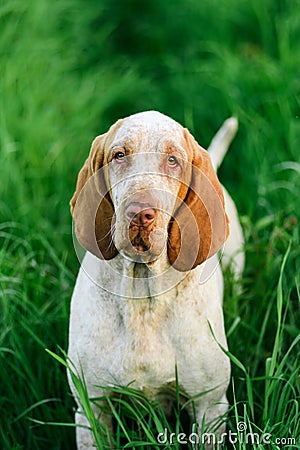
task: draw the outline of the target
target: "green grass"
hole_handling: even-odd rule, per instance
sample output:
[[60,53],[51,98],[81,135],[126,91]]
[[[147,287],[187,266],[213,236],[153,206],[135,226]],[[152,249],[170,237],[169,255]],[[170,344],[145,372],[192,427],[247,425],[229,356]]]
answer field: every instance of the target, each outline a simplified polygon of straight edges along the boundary
[[[0,386],[0,450],[74,449],[74,427],[59,424],[72,424],[74,403],[69,393],[64,366],[46,352],[45,347],[59,355],[59,347],[67,349],[69,303],[78,267],[72,243],[68,202],[73,192],[76,176],[94,136],[106,130],[117,118],[148,109],[160,110],[189,127],[201,144],[205,147],[224,119],[233,114],[239,118],[239,133],[218,174],[238,205],[246,238],[247,262],[239,296],[230,273],[226,273],[225,318],[232,361],[232,383],[228,392],[231,407],[227,418],[228,428],[235,432],[239,421],[245,422],[248,430],[271,433],[274,439],[268,448],[296,448],[289,444],[275,445],[275,438],[296,438],[299,449],[299,298],[300,274],[299,270],[300,126],[300,7],[297,1],[180,0],[176,3],[129,0],[63,0],[56,2],[41,0],[3,0],[0,5],[0,145],[1,171],[0,196]],[[122,403],[112,404],[117,427],[116,442],[128,441],[128,448],[158,448],[156,440],[157,432],[168,425],[162,411],[128,387],[123,387]],[[125,426],[125,415],[134,416],[140,424],[138,431]],[[237,443],[226,448],[245,449],[246,443]],[[173,426],[180,430],[179,410]],[[137,440],[149,443],[138,447]]]

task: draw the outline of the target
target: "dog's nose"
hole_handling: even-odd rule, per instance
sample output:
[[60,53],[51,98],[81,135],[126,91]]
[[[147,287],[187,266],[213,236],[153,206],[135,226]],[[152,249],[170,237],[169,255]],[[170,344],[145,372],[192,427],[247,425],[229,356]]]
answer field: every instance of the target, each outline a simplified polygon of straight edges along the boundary
[[126,216],[132,225],[147,227],[153,222],[156,216],[156,211],[154,208],[135,202],[133,202],[128,205],[126,209]]

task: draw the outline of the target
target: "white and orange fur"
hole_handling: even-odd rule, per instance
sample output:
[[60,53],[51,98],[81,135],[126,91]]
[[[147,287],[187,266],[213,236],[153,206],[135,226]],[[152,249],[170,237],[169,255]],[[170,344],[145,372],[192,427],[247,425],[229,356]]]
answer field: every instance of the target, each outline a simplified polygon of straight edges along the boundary
[[[197,254],[191,264],[186,266],[186,253],[183,264],[173,264],[175,257],[169,250],[169,222],[174,210],[183,170],[174,171],[174,156],[163,156],[176,152],[185,161],[193,162],[184,134],[189,133],[182,126],[168,117],[156,112],[151,111],[133,115],[118,122],[106,135],[95,140],[89,157],[79,177],[76,191],[71,203],[78,240],[87,250],[78,275],[72,299],[71,308],[68,355],[79,371],[83,370],[88,391],[90,397],[101,397],[104,393],[99,386],[130,386],[142,391],[150,398],[161,400],[165,407],[169,408],[164,395],[167,388],[175,384],[175,366],[177,367],[180,389],[191,397],[207,392],[194,400],[198,425],[211,423],[226,413],[228,406],[226,392],[230,377],[230,361],[219,345],[227,349],[222,307],[223,291],[223,279],[219,253],[228,233],[220,241],[206,256]],[[101,166],[107,167],[104,176],[114,215],[112,235],[115,251],[105,257],[105,249],[98,254],[86,234],[93,232],[93,226],[85,226],[87,211],[84,204],[77,208],[79,194],[94,170],[101,151]],[[225,208],[229,224],[229,235],[223,249],[223,266],[231,264],[237,278],[241,275],[244,265],[243,236],[234,202],[224,188]],[[237,119],[231,118],[226,121],[213,140],[208,150],[210,157],[209,170],[218,168],[237,129]],[[71,389],[78,404],[76,416],[78,450],[93,449],[94,440],[74,386],[69,376]],[[151,223],[138,232],[143,248],[139,248],[129,231],[133,228],[130,217],[142,213],[144,207],[152,213],[147,216]],[[135,165],[135,155],[144,153],[146,164],[151,164],[151,170],[139,177],[139,165]],[[193,151],[208,159],[206,152],[193,140]],[[132,161],[123,165],[125,148],[129,144]],[[111,428],[111,417],[102,413],[99,421]],[[218,192],[220,204],[224,206],[222,193]],[[222,424],[216,432],[222,433],[226,425]],[[210,269],[204,276],[206,263]],[[169,193],[164,202],[164,191]]]

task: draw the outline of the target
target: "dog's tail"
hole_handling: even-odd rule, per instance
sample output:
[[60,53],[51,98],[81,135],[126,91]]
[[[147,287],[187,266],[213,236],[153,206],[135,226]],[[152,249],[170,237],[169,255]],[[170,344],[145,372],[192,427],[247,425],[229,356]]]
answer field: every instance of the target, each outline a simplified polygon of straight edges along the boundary
[[217,171],[221,164],[226,154],[230,144],[232,141],[238,129],[238,121],[236,117],[231,117],[224,122],[222,126],[213,138],[208,148],[208,151],[214,168]]

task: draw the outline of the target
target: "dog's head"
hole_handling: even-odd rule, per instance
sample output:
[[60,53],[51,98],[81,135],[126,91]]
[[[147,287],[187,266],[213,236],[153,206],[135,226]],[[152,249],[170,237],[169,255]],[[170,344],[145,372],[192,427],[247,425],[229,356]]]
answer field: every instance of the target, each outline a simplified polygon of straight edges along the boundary
[[186,271],[195,267],[217,252],[228,236],[228,222],[224,207],[222,189],[211,163],[208,153],[196,142],[189,131],[170,118],[157,112],[144,112],[120,120],[113,125],[108,132],[98,137],[93,141],[90,153],[79,174],[75,193],[71,201],[71,211],[74,218],[76,236],[82,246],[101,259],[112,259],[119,253],[135,261],[150,263],[166,252],[171,266],[180,271]]

